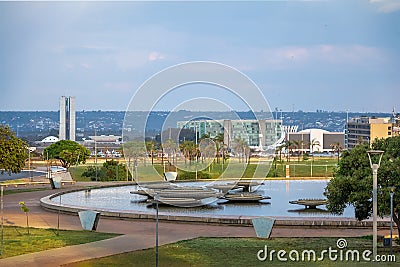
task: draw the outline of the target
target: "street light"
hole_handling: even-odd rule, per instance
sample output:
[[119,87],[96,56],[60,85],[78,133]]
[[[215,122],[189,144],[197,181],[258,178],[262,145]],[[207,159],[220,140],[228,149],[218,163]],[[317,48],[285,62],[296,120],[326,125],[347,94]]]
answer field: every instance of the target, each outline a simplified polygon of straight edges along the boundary
[[390,197],[390,255],[393,255],[392,241],[393,229],[393,197],[395,188],[394,186],[390,186],[389,188],[388,186]]
[[158,257],[159,252],[158,249],[158,213],[159,209],[158,204],[158,194],[156,191],[154,194],[154,198],[156,205],[156,267],[158,267],[158,260],[159,262]]
[[0,255],[3,255],[4,251],[4,217],[3,212],[4,206],[3,201],[4,189],[2,184],[0,187],[0,199],[1,219],[1,246]]
[[[373,255],[374,259],[376,258],[377,254],[377,175],[378,171],[384,151],[380,150],[370,150],[368,151],[367,151],[370,164],[371,168],[373,172]],[[379,159],[378,163],[373,163],[372,160],[371,156],[373,156],[374,155],[378,155]]]

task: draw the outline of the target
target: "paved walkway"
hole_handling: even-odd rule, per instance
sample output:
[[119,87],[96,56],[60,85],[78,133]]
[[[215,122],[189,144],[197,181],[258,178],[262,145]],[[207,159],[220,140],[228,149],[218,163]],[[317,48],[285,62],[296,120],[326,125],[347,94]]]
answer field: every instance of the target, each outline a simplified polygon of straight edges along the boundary
[[[97,230],[99,232],[108,232],[124,234],[111,239],[79,245],[60,248],[8,258],[0,260],[0,266],[24,266],[35,267],[58,266],[89,259],[103,257],[121,253],[150,248],[155,246],[155,222],[138,220],[128,221],[101,218]],[[240,226],[212,225],[183,223],[159,222],[159,244],[161,245],[198,237],[256,237],[253,227]],[[19,208],[19,202],[23,200],[30,209],[29,218],[31,227],[46,228],[57,228],[57,214],[43,210],[40,206],[39,199],[57,191],[41,191],[8,195],[4,197],[4,225],[12,225],[25,226],[26,218]],[[358,236],[371,234],[371,229],[323,229],[289,228],[275,227],[272,231],[271,237],[319,237],[324,236],[343,237]],[[60,228],[70,230],[82,230],[78,216],[60,214]]]

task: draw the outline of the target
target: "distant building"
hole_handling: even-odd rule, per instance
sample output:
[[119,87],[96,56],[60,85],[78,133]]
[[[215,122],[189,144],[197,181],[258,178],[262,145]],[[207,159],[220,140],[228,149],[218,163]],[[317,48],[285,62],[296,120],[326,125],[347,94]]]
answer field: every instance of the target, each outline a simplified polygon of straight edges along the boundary
[[195,131],[191,129],[181,128],[168,128],[159,134],[155,136],[155,141],[161,143],[166,142],[166,140],[171,139],[176,143],[182,143],[186,141],[195,141],[196,137],[195,136]]
[[279,139],[282,135],[281,124],[282,126],[282,120],[194,120],[190,121],[177,121],[177,128],[189,129],[193,130],[199,138],[205,134],[209,134],[210,138],[214,138],[220,134],[224,134],[224,143],[230,147],[233,141],[237,138],[244,140],[252,149],[262,149],[266,147],[276,146]]
[[91,155],[95,155],[97,149],[97,155],[99,156],[112,157],[119,157],[121,156],[118,151],[121,147],[122,140],[122,136],[112,135],[96,135],[94,136],[89,136],[89,139],[83,138],[83,142],[82,143],[85,147],[91,151]]
[[394,118],[389,118],[361,117],[353,118],[348,121],[346,127],[346,148],[351,149],[361,143],[366,143],[370,144],[372,142],[377,138],[386,138],[391,137],[398,134],[397,128],[398,130],[397,124],[394,120]]
[[[315,153],[331,152],[334,144],[339,144],[340,148],[345,148],[345,137],[344,133],[338,132],[330,132],[325,130],[319,129],[306,129],[299,132],[290,132],[286,135],[288,135],[288,139],[291,143],[296,142],[301,140],[303,147],[298,149],[299,151]],[[312,146],[312,143],[319,144]]]
[[61,97],[60,98],[60,112],[59,135],[59,139],[62,140],[70,140],[75,141],[76,123],[75,97],[70,97],[63,96]]
[[122,136],[108,135],[98,135],[94,136],[90,136],[88,137],[92,140],[86,140],[85,138],[85,141],[89,142],[106,143],[111,143],[120,144],[121,142]]
[[59,139],[57,137],[53,136],[49,136],[45,138],[40,141],[42,143],[55,143],[59,141]]

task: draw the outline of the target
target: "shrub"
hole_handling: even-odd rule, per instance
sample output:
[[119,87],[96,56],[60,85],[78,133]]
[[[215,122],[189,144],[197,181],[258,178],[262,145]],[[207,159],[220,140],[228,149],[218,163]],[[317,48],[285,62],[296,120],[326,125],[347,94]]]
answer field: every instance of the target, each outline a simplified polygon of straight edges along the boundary
[[[183,172],[179,172],[178,176],[178,180],[195,180],[196,178],[196,173],[194,172],[189,172],[181,171]],[[210,174],[200,171],[198,171],[197,174],[197,179],[209,179],[211,178]]]

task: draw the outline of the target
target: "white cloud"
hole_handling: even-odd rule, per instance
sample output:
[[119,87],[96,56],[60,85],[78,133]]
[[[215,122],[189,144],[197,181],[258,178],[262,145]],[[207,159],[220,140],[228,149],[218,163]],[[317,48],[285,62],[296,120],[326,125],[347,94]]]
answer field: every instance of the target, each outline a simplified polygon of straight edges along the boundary
[[363,64],[369,62],[383,61],[385,57],[384,53],[380,50],[374,47],[359,45],[346,45],[342,46],[338,45],[314,45],[316,46],[302,47],[291,47],[279,49],[277,54],[280,55],[279,62],[290,60],[307,63],[312,63],[317,61],[321,62],[343,64]]
[[123,92],[128,92],[132,91],[133,85],[131,82],[108,82],[104,84],[104,87],[108,90]]
[[91,67],[92,66],[88,63],[81,63],[81,66],[86,69],[90,69]]
[[385,13],[389,13],[399,11],[400,9],[400,1],[398,0],[370,0],[370,4],[371,3],[377,6],[379,12]]
[[322,45],[304,46],[291,46],[264,48],[249,47],[241,50],[241,53],[237,53],[237,50],[232,49],[219,54],[218,57],[211,59],[231,65],[243,71],[251,71],[256,70],[260,71],[269,70],[282,70],[315,66],[322,64],[333,65],[349,65],[362,67],[380,64],[386,61],[387,57],[383,51],[375,47],[366,46],[354,44],[355,45],[336,45],[320,44]]
[[151,52],[148,56],[148,60],[151,61],[161,60],[165,58],[164,56],[157,52]]

